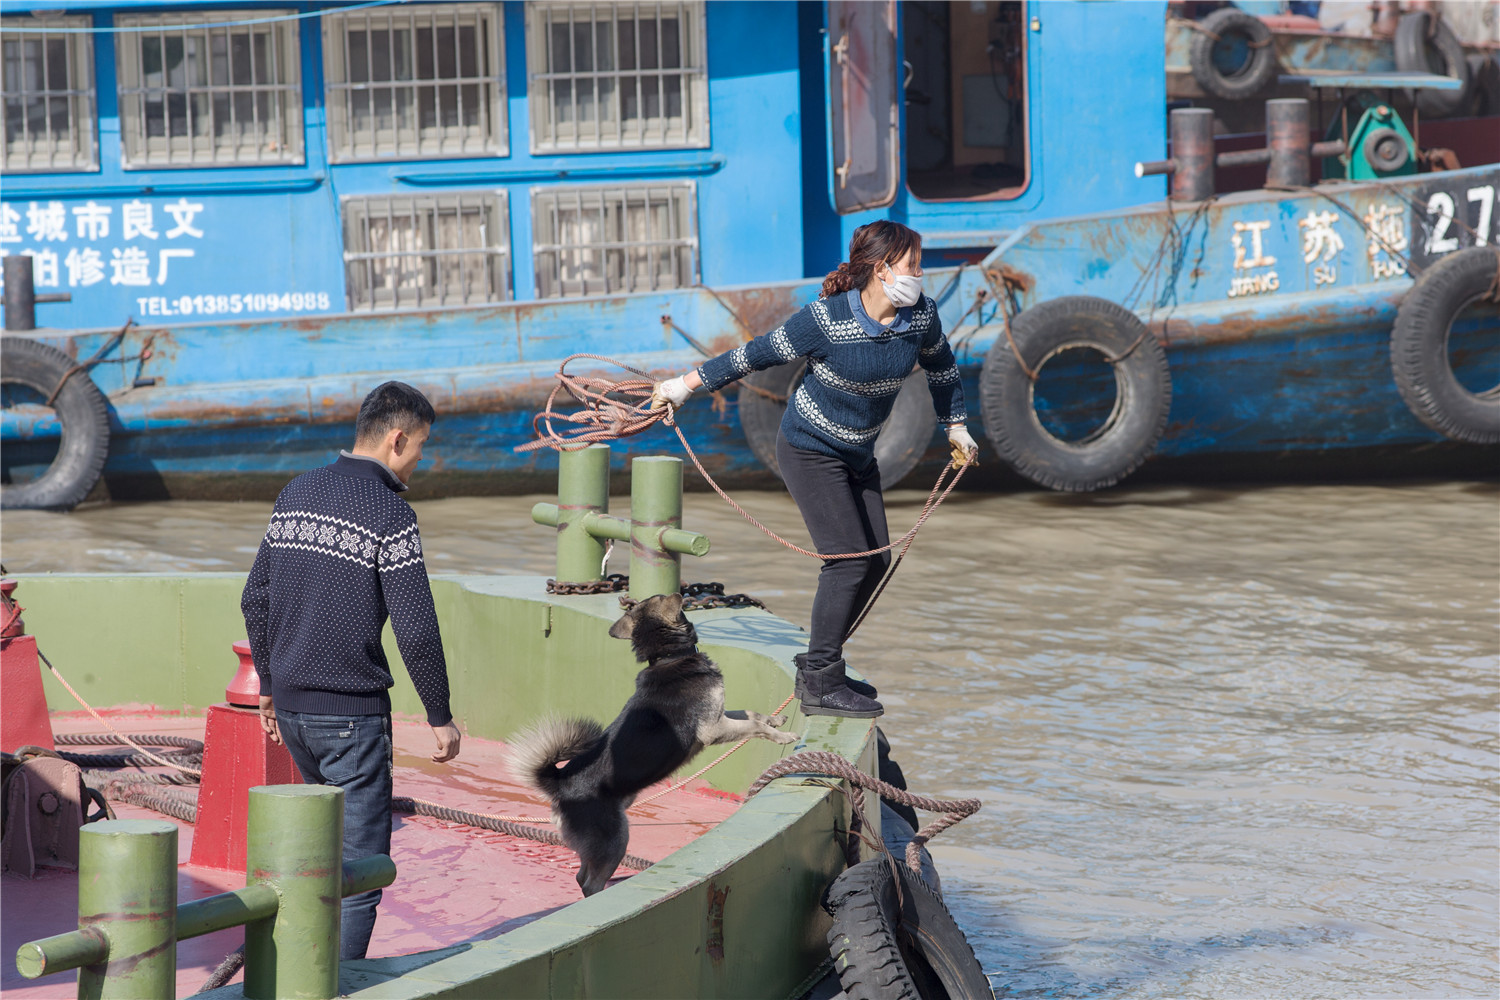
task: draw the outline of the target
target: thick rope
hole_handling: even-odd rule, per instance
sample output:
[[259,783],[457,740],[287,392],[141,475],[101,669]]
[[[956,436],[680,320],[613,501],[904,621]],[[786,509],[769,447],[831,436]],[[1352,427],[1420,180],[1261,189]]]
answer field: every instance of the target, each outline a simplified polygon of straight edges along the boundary
[[[461,811],[423,800],[406,797],[395,797],[392,801],[394,811],[425,816],[457,824],[490,830],[508,835],[558,846],[566,846],[561,837],[555,830],[525,825],[504,817]],[[621,864],[634,870],[643,870],[655,863],[638,856],[626,854]]]
[[862,772],[838,754],[824,751],[804,751],[774,763],[760,775],[747,791],[745,800],[751,799],[775,779],[790,775],[824,775],[849,781],[858,788],[874,790],[881,797],[927,811],[941,814],[938,819],[919,830],[906,847],[906,862],[913,871],[920,873],[920,853],[923,846],[939,833],[978,811],[983,804],[977,799],[941,800],[913,794]]
[[129,737],[121,733],[86,702],[41,651],[38,646],[38,655],[72,697],[94,717],[102,725],[121,740],[125,745],[129,745],[154,763],[201,777],[201,770],[188,767],[150,752]]

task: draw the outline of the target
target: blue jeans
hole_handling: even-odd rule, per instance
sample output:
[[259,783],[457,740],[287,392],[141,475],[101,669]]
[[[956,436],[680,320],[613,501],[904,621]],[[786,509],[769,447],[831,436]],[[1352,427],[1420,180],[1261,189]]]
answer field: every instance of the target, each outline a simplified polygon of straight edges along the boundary
[[[276,712],[280,733],[305,783],[337,786],[344,789],[343,862],[390,852],[393,760],[390,715],[338,716],[292,712],[278,708]],[[362,959],[367,951],[382,893],[379,889],[342,899],[340,959]]]

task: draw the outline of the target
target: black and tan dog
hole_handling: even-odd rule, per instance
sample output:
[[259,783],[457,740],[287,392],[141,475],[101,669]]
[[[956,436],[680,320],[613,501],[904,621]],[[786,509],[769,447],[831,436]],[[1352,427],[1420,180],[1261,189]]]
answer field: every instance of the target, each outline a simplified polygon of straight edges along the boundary
[[683,614],[680,594],[653,596],[634,607],[609,628],[610,636],[630,640],[637,660],[648,665],[637,674],[635,692],[607,729],[590,719],[577,718],[544,720],[511,741],[511,766],[517,777],[550,798],[563,841],[578,854],[582,865],[576,878],[586,896],[603,889],[627,852],[629,834],[626,811],[639,791],[671,775],[705,746],[758,737],[782,744],[797,742],[797,734],[779,731],[787,718],[748,711],[724,712],[723,676],[711,660],[696,650],[697,632]]

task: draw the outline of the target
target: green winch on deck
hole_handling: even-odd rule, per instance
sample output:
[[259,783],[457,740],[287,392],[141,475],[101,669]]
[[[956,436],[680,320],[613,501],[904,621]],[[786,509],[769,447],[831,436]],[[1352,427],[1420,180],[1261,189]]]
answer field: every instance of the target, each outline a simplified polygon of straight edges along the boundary
[[[1417,170],[1416,142],[1396,112],[1384,103],[1367,107],[1349,136],[1345,154],[1323,159],[1322,172],[1324,179],[1374,180],[1415,174]],[[1340,129],[1336,122],[1329,136]]]

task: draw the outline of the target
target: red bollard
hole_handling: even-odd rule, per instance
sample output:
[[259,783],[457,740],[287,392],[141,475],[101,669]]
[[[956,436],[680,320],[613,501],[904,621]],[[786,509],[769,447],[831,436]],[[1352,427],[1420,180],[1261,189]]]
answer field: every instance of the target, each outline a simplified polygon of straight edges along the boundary
[[24,623],[20,617],[21,610],[12,597],[18,581],[0,579],[0,689],[5,693],[0,702],[0,751],[12,753],[22,746],[37,746],[49,750],[55,749],[48,708],[43,687],[36,641],[34,637],[24,633]]
[[240,660],[236,674],[225,692],[229,703],[210,706],[207,719],[202,773],[190,859],[192,865],[230,871],[245,871],[249,788],[262,785],[301,784],[301,778],[286,747],[272,742],[262,729],[258,710],[259,680],[254,671],[248,641],[238,641],[232,647]]

